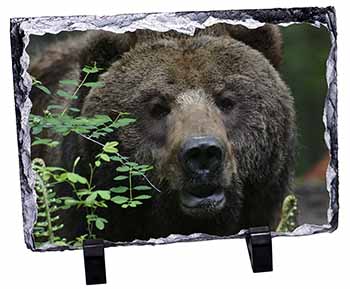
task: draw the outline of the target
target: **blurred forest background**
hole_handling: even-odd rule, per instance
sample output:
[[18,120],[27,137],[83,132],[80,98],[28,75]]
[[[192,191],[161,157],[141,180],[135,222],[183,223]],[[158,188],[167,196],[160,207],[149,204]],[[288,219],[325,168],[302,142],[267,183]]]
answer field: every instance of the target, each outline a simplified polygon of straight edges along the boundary
[[317,28],[307,24],[295,24],[281,29],[283,34],[284,48],[284,55],[281,70],[282,76],[290,88],[295,100],[295,106],[297,114],[297,123],[299,138],[299,155],[297,165],[296,176],[303,176],[316,162],[321,160],[327,150],[323,140],[324,128],[322,120],[324,100],[327,93],[326,72],[326,62],[330,47],[330,40],[328,32],[326,28]]
[[[299,203],[299,224],[307,223],[320,224],[327,224],[328,194],[325,185],[325,173],[328,163],[328,151],[324,142],[324,125],[322,120],[325,97],[327,93],[326,72],[326,62],[331,45],[328,30],[323,27],[319,28],[306,24],[294,24],[287,27],[280,27],[282,33],[284,57],[280,72],[284,80],[290,88],[295,100],[295,107],[297,115],[298,139],[298,151],[296,169],[296,183],[295,190]],[[41,36],[31,35],[27,51],[31,57],[42,53],[47,45],[69,37],[73,39],[82,32],[63,32],[56,35],[48,34]]]
[[322,224],[327,223],[327,211],[329,199],[325,184],[325,175],[328,164],[328,152],[324,140],[324,126],[322,118],[325,98],[327,94],[326,69],[326,63],[331,44],[329,34],[325,27],[318,28],[307,24],[294,24],[284,28],[280,27],[283,36],[284,48],[283,64],[280,70],[283,78],[290,88],[295,100],[295,106],[297,119],[298,137],[298,149],[296,169],[296,185],[295,192],[298,198],[299,204],[299,224],[307,223]]

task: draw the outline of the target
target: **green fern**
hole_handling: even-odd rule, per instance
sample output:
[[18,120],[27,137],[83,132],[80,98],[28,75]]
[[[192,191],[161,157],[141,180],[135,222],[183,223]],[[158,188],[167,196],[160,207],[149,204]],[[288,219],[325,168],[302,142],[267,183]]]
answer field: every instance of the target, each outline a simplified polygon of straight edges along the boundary
[[281,218],[280,222],[276,230],[278,232],[291,232],[296,228],[297,224],[297,217],[298,205],[296,196],[292,194],[290,194],[284,199],[282,207]]
[[55,214],[60,208],[62,201],[56,197],[56,193],[54,192],[50,183],[51,176],[50,175],[43,160],[39,158],[37,158],[32,161],[32,167],[34,171],[35,175],[35,188],[37,195],[37,207],[38,205],[37,221],[34,227],[34,234],[36,241],[36,246],[39,247],[48,242],[48,243],[58,245],[66,245],[66,240],[56,235],[57,232],[62,229],[64,225],[59,223],[59,216]]

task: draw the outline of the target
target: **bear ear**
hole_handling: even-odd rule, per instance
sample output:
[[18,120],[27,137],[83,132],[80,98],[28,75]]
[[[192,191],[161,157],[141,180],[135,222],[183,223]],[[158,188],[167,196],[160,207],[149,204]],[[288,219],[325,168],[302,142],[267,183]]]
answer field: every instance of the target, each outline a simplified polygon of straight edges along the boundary
[[135,46],[136,38],[134,34],[129,32],[121,34],[111,32],[103,31],[90,31],[86,36],[86,44],[83,49],[81,53],[79,62],[83,65],[92,65],[96,62],[97,67],[101,67],[105,70],[114,62],[120,58],[121,58],[122,54],[128,51]]
[[277,25],[267,24],[261,27],[254,29],[250,29],[245,27],[241,25],[231,25],[225,24],[226,30],[230,36],[244,43],[261,52],[271,63],[277,70],[281,64],[282,58],[282,38],[279,27]]

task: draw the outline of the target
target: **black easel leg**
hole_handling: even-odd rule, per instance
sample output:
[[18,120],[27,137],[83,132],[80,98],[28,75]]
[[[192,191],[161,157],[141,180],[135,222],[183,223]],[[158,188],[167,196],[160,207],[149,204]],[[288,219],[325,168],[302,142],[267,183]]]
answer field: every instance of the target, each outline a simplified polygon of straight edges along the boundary
[[269,227],[254,227],[248,229],[246,236],[246,241],[252,268],[254,273],[273,271],[272,252],[272,243],[271,232]]
[[86,284],[89,285],[101,284],[105,284],[106,282],[105,256],[104,255],[104,244],[103,240],[85,240],[83,244],[84,261],[85,267]]

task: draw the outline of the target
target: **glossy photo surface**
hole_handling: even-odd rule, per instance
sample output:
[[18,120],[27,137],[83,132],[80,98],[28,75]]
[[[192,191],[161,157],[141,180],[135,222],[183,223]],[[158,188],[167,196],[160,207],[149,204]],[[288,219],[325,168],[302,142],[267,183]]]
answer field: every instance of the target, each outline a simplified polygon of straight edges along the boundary
[[283,26],[268,24],[252,29],[243,26],[219,23],[203,29],[196,29],[193,36],[174,31],[160,32],[140,28],[133,32],[117,33],[100,30],[61,32],[57,34],[31,35],[26,50],[31,60],[27,71],[33,83],[29,95],[32,105],[28,122],[31,138],[31,166],[35,179],[37,217],[33,229],[33,236],[36,249],[54,246],[67,246],[79,248],[84,240],[97,238],[113,242],[126,242],[164,238],[173,235],[187,236],[198,233],[220,237],[234,236],[243,230],[258,226],[269,226],[273,232],[290,233],[303,224],[326,225],[329,196],[326,187],[326,172],[329,162],[329,152],[324,141],[324,107],[327,94],[326,63],[331,47],[330,35],[326,27],[319,28],[306,23]]

